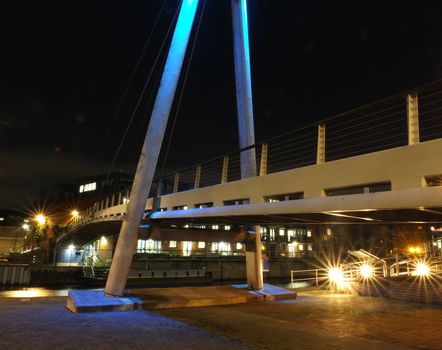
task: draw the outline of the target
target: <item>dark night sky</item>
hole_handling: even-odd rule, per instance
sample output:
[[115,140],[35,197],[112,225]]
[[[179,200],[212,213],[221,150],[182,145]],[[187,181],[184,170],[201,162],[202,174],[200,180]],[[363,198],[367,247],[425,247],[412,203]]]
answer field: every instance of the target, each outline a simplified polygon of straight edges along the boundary
[[[13,0],[1,2],[0,21],[1,42],[0,115],[0,208],[25,209],[36,192],[51,184],[73,181],[77,177],[107,172],[120,140],[179,2],[175,0],[167,0],[159,22],[115,122],[111,122],[131,73],[162,6],[164,0],[125,1]],[[435,79],[442,75],[442,12],[438,1],[421,1],[417,2],[248,0],[256,137],[258,141]],[[237,139],[230,4],[230,0],[207,0],[206,6],[166,165],[166,170],[173,170],[237,148]],[[147,125],[160,71],[156,68],[114,170],[133,171]],[[164,62],[164,55],[160,55],[159,62]]]

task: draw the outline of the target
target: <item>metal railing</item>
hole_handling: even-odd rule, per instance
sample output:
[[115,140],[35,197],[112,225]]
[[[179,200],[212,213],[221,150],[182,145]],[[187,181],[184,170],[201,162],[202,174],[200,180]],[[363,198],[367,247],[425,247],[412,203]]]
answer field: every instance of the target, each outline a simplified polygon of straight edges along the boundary
[[[257,176],[263,176],[268,174],[336,160],[436,139],[442,137],[442,78],[433,82],[414,89],[289,132],[239,150],[225,154],[183,169],[179,171],[154,179],[149,196],[153,197],[231,182],[241,179],[240,160],[241,154],[253,150],[256,155]],[[130,192],[113,194],[98,200],[90,207],[81,211],[79,216],[67,227],[67,232],[94,221],[115,216],[120,218],[124,216]],[[104,213],[109,208],[115,208],[114,213]]]
[[346,158],[426,141],[442,137],[442,79],[433,82],[411,90],[298,129],[250,146],[209,160],[156,179],[152,187],[151,196],[158,196],[240,180],[240,155],[244,152],[255,151],[258,176]]
[[[320,279],[325,279],[324,275],[320,275],[320,274],[324,274],[326,273],[326,269],[310,269],[306,270],[291,270],[291,283],[300,282],[310,281],[314,280],[317,287],[319,284]],[[314,275],[311,277],[312,276],[306,277],[301,277],[295,278],[295,274],[300,274],[301,276],[310,275]]]

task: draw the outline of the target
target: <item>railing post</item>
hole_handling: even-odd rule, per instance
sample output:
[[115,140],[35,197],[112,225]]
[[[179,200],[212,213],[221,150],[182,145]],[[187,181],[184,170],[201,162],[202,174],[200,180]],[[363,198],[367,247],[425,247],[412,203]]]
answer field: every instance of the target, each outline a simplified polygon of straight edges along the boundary
[[195,174],[194,189],[196,189],[200,187],[201,170],[201,165],[197,165]]
[[267,175],[267,163],[268,149],[268,145],[267,143],[263,143],[262,146],[261,154],[260,165],[259,176],[263,176]]
[[162,192],[163,180],[161,177],[158,181],[157,192],[157,197],[160,197]]
[[116,195],[112,194],[111,201],[111,207],[115,206],[114,205],[115,196]]
[[118,194],[118,205],[122,204],[121,203],[121,197],[122,195],[120,191]]
[[105,206],[105,208],[108,208],[109,206],[109,197],[106,197]]
[[104,200],[101,200],[100,203],[100,210],[103,210],[104,208]]
[[318,126],[317,147],[317,159],[316,164],[321,164],[325,163],[325,124],[321,122]]
[[223,163],[222,171],[221,182],[222,184],[227,183],[228,179],[228,168],[229,158],[228,156],[224,156]]
[[418,102],[418,97],[417,93],[411,93],[406,96],[407,110],[408,137],[408,145],[418,144],[420,141],[419,131]]
[[178,192],[179,180],[179,173],[176,173],[174,179],[173,193],[177,193]]

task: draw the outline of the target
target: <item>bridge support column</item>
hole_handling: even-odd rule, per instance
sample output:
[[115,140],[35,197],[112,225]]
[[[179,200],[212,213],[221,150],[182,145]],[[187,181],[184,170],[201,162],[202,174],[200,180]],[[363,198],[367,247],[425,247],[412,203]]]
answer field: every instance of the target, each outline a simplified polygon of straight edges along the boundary
[[185,55],[199,0],[188,0],[182,2],[180,11],[157,95],[142,150],[140,156],[130,195],[127,211],[127,215],[122,224],[111,267],[105,288],[106,295],[122,296],[124,291],[138,236],[138,229],[145,207],[159,155],[170,112]]
[[224,156],[223,161],[222,173],[221,178],[221,184],[223,184],[228,182],[228,172],[229,158],[228,156]]
[[322,123],[318,125],[317,146],[317,159],[316,164],[321,164],[325,163],[325,146],[326,148],[325,141],[325,125],[326,124]]
[[195,189],[196,189],[200,187],[201,171],[201,165],[197,165],[195,173],[194,188]]
[[417,93],[411,93],[406,96],[407,107],[408,133],[408,144],[411,145],[420,143],[419,128],[418,102],[418,97]]
[[255,232],[249,232],[249,234],[246,245],[246,262],[247,280],[248,288],[254,290],[258,290],[263,289],[263,272],[262,261],[261,246],[260,227],[261,226],[257,225],[253,227]]
[[[252,95],[250,66],[249,43],[247,13],[246,0],[231,0],[232,16],[234,53],[236,92],[239,138],[240,148],[245,148],[255,143]],[[241,172],[241,178],[256,177],[256,158],[255,149],[251,149],[240,153]]]
[[174,177],[173,193],[177,193],[178,192],[179,184],[179,173],[176,173]]

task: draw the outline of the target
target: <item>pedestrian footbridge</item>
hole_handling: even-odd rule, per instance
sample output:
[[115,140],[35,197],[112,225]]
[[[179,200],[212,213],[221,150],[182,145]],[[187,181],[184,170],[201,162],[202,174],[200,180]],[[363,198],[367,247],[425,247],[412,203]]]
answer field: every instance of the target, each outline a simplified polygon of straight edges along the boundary
[[[236,228],[244,225],[293,224],[323,224],[442,223],[442,83],[439,81],[419,88],[274,138],[247,148],[218,157],[156,180],[146,204],[145,214],[140,227],[153,234],[167,231],[171,235],[185,234],[180,229],[190,224],[231,225],[236,229],[219,233],[242,239],[240,233]],[[108,198],[102,198],[91,207],[83,210],[58,240],[58,245],[81,236],[83,242],[95,239],[96,232],[117,233],[126,213],[128,195],[116,194]],[[245,152],[254,152],[256,157],[257,176],[245,179],[240,178],[240,156]]]

